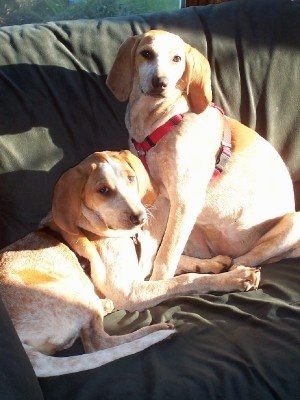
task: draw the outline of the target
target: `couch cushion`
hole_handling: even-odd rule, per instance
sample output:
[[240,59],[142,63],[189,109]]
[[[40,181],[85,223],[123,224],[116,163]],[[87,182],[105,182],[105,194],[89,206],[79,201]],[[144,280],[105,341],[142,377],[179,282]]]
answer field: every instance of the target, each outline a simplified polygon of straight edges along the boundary
[[18,337],[1,299],[0,297],[0,355],[0,396],[1,400],[42,400],[43,396],[35,374]]
[[300,339],[299,335],[300,323],[300,306],[299,288],[300,282],[299,261],[286,261],[262,267],[262,285],[256,292],[224,294],[218,293],[199,296],[184,296],[171,299],[152,309],[141,313],[125,313],[121,311],[113,314],[106,320],[106,329],[111,333],[123,333],[147,324],[151,321],[171,321],[178,327],[178,334],[169,340],[148,349],[139,354],[124,358],[97,369],[82,373],[39,380],[46,400],[93,400],[97,399],[114,400],[124,399],[137,400],[175,400],[220,400],[271,400],[278,399],[297,400],[300,388],[300,366],[299,359]]

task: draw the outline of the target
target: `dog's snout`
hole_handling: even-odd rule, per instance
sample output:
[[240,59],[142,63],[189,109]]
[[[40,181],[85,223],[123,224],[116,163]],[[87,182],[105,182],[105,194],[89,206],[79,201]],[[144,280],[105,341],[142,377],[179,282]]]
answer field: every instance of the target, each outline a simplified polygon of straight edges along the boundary
[[168,79],[166,77],[162,77],[156,76],[152,78],[152,85],[154,89],[157,89],[162,90],[167,88],[168,84]]
[[144,224],[146,221],[147,217],[145,212],[138,212],[140,213],[135,213],[130,215],[130,220],[133,225],[135,225],[135,226]]

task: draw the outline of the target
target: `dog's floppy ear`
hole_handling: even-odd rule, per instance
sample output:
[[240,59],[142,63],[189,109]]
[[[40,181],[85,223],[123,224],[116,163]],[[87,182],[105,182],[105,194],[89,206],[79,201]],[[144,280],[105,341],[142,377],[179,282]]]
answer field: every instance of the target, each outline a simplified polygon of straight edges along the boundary
[[120,47],[114,62],[110,71],[107,77],[106,83],[109,88],[115,96],[119,101],[126,101],[128,98],[132,89],[133,80],[135,64],[135,57],[136,49],[141,39],[142,35],[137,35],[128,38]]
[[77,235],[80,232],[77,224],[78,219],[81,213],[81,196],[88,177],[92,170],[93,166],[91,157],[90,156],[74,167],[66,171],[59,179],[54,188],[52,203],[52,214],[55,224],[62,230],[68,233]]
[[134,171],[136,175],[138,184],[138,188],[142,203],[146,205],[152,205],[155,201],[157,197],[157,189],[154,181],[150,177],[147,172],[143,164],[138,157],[137,157],[132,153],[128,150],[123,150],[118,153],[130,166]]
[[186,47],[186,69],[183,78],[184,82],[185,80],[187,94],[191,110],[193,112],[198,114],[204,111],[209,104],[212,100],[211,79],[211,72],[209,63],[207,59],[196,49],[187,44]]

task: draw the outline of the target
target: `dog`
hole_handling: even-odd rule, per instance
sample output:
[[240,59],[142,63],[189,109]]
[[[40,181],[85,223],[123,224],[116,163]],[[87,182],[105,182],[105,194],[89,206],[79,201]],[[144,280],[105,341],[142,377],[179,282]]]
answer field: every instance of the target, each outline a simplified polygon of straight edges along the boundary
[[[212,291],[242,291],[257,288],[258,276],[256,269],[244,267],[217,275],[192,273],[181,274],[169,279],[154,281],[148,281],[152,269],[148,259],[151,244],[147,229],[148,221],[152,219],[152,205],[156,203],[157,195],[156,183],[150,179],[141,161],[128,150],[117,152],[95,153],[64,173],[54,188],[52,214],[45,223],[48,228],[59,234],[72,251],[90,262],[90,276],[98,295],[112,300],[116,308],[131,311],[142,311],[174,296],[195,293],[206,293]],[[216,266],[223,265],[224,260],[217,257],[213,260]]]
[[[103,317],[114,309],[143,310],[175,295],[222,290],[247,290],[256,286],[256,277],[252,269],[242,268],[215,276],[189,273],[159,282],[144,281],[151,271],[143,268],[142,260],[147,254],[147,236],[142,228],[147,224],[149,211],[142,202],[151,207],[157,197],[155,187],[141,161],[129,151],[111,152],[95,152],[62,175],[54,187],[51,212],[43,221],[39,230],[30,234],[1,250],[0,255],[0,294],[7,309],[26,352],[38,377],[56,376],[95,368],[117,359],[140,351],[174,334],[176,329],[169,323],[158,323],[123,336],[110,336],[103,330]],[[68,357],[52,357],[55,352],[70,347],[80,335],[86,354]],[[90,280],[83,268],[88,264],[90,268]]]
[[[98,367],[121,357],[135,353],[174,334],[175,330],[171,324],[159,323],[122,336],[109,336],[103,330],[103,317],[115,307],[131,311],[140,310],[153,306],[175,295],[216,291],[248,290],[257,286],[257,275],[253,269],[244,267],[217,275],[188,273],[160,281],[146,281],[152,270],[144,268],[150,263],[143,263],[147,249],[148,239],[146,226],[157,194],[141,161],[129,151],[94,153],[63,174],[54,187],[52,211],[41,224],[41,228],[2,250],[0,254],[0,293],[37,376],[41,377],[60,375]],[[87,354],[69,357],[51,357],[56,351],[70,347],[79,335]],[[90,267],[90,280],[81,267],[88,263]]]
[[[110,336],[103,330],[103,317],[115,307],[110,299],[99,297],[93,284],[82,268],[81,262],[86,260],[75,254],[63,236],[75,238],[85,257],[90,259],[92,277],[99,283],[105,281],[105,267],[92,245],[83,234],[79,234],[79,226],[82,221],[83,229],[91,231],[90,235],[96,235],[98,230],[94,228],[94,221],[88,217],[91,212],[96,220],[101,217],[91,209],[97,208],[107,214],[107,228],[101,228],[101,234],[106,230],[118,232],[122,228],[127,236],[133,235],[136,229],[146,218],[146,212],[140,201],[136,184],[134,171],[122,156],[103,152],[93,154],[61,177],[54,190],[52,213],[46,218],[41,228],[3,249],[0,254],[0,294],[12,320],[19,337],[38,377],[61,375],[94,368],[128,355],[136,353],[172,335],[175,331],[171,324],[161,323],[142,328],[135,332],[119,336]],[[50,356],[59,350],[70,347],[80,335],[86,354],[69,357],[56,357]],[[67,219],[71,214],[75,216],[81,206],[81,201],[84,203],[80,221]],[[113,196],[106,192],[108,186],[119,195]],[[119,219],[115,217],[114,208],[121,210]],[[67,217],[60,215],[66,210]],[[112,188],[113,182],[120,182]],[[143,192],[141,180],[139,189]],[[84,187],[84,193],[81,199],[81,191]],[[63,188],[68,180],[70,184]],[[72,234],[77,228],[78,234]]]
[[[143,161],[150,174],[159,186],[159,195],[152,209],[153,217],[149,225],[149,258],[153,267],[150,281],[172,278],[179,270],[218,273],[224,268],[236,269],[241,266],[254,267],[284,258],[300,257],[300,213],[295,211],[293,187],[289,173],[283,161],[273,147],[257,133],[239,122],[224,115],[222,111],[212,103],[211,72],[209,62],[199,51],[183,41],[179,36],[160,30],[152,30],[146,33],[130,37],[121,45],[106,81],[108,87],[119,101],[128,101],[125,121],[131,140],[131,148]],[[216,264],[213,258],[217,256],[222,263]],[[228,267],[228,256],[232,261]]]

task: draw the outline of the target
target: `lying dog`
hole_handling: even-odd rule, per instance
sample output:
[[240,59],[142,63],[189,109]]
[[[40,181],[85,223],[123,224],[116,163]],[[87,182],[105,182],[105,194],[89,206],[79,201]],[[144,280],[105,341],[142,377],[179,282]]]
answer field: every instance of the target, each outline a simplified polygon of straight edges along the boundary
[[107,79],[107,85],[120,101],[129,100],[126,115],[126,124],[135,148],[154,179],[159,182],[160,195],[152,212],[154,216],[150,225],[152,248],[149,252],[153,263],[152,280],[165,279],[174,276],[182,253],[186,255],[180,262],[183,269],[191,271],[218,272],[224,267],[228,267],[228,258],[223,258],[224,264],[210,261],[211,256],[225,255],[233,259],[233,269],[240,265],[253,266],[283,258],[300,256],[300,213],[295,212],[293,188],[289,173],[281,158],[271,145],[255,132],[235,120],[224,116],[221,110],[211,104],[212,97],[209,64],[205,57],[174,34],[154,30],[147,33],[131,37],[122,44]]
[[[149,209],[157,197],[148,175],[140,160],[128,151],[95,153],[63,174],[54,189],[52,217],[47,224],[52,230],[58,232],[67,244],[79,255],[90,261],[91,269],[91,278],[99,294],[112,300],[116,308],[132,311],[145,309],[175,295],[194,293],[205,293],[211,291],[242,291],[257,287],[258,277],[255,269],[242,267],[232,271],[216,275],[188,273],[160,281],[147,281],[146,279],[151,273],[151,266],[147,259],[149,242],[147,229],[143,229],[148,219]],[[218,266],[220,262],[217,257],[214,262]],[[147,210],[142,203],[148,205]],[[161,335],[168,335],[165,331]]]
[[[167,280],[155,282],[144,281],[151,272],[143,267],[141,260],[147,255],[147,240],[143,239],[144,234],[142,227],[147,221],[147,211],[142,202],[151,205],[157,198],[147,173],[140,160],[128,151],[95,153],[64,173],[58,181],[54,189],[52,212],[45,220],[41,229],[30,234],[2,250],[0,254],[0,294],[8,310],[18,334],[38,377],[60,375],[90,369],[142,350],[149,346],[162,340],[174,333],[171,324],[159,323],[122,336],[110,336],[103,331],[103,317],[113,309],[113,302],[118,309],[142,310],[176,294],[199,293],[214,290],[247,290],[256,286],[256,276],[252,269],[243,268],[217,275],[186,274]],[[88,354],[69,357],[51,357],[56,351],[70,347],[79,335]],[[81,264],[85,266],[87,259],[90,263],[92,283],[83,271]],[[102,297],[109,297],[102,300],[95,291]]]
[[[132,169],[121,156],[107,153],[96,153],[66,173],[57,183],[53,201],[53,210],[54,220],[61,224],[64,220],[65,228],[58,228],[50,215],[47,219],[46,226],[2,250],[0,257],[0,293],[11,317],[17,332],[34,368],[37,376],[52,376],[80,371],[97,367],[117,359],[140,351],[166,338],[174,332],[171,325],[162,323],[143,328],[130,334],[119,336],[110,336],[103,331],[103,317],[113,309],[113,302],[108,299],[100,299],[95,292],[93,284],[84,272],[75,254],[59,232],[69,231],[76,226],[78,220],[70,221],[67,216],[74,215],[82,205],[83,212],[80,217],[84,228],[92,231],[94,236],[98,229],[93,229],[94,220],[89,219],[89,212],[95,207],[106,214],[110,230],[124,229],[128,237],[134,234],[135,228],[144,222],[146,215],[136,188],[135,175]],[[88,354],[69,357],[50,357],[56,351],[70,347],[79,335]],[[91,259],[92,276],[102,284],[105,279],[105,268],[100,259]],[[72,235],[65,233],[78,241],[84,247],[85,255],[89,257],[94,248],[83,235]],[[109,184],[110,189],[119,193],[115,197],[105,191]],[[119,183],[112,188],[113,182],[117,176]],[[65,208],[67,217],[59,218]],[[114,216],[122,209],[120,220]],[[82,200],[80,191],[85,188]],[[101,219],[101,234],[104,226]],[[62,187],[68,180],[70,184]],[[94,217],[99,218],[96,210]]]

